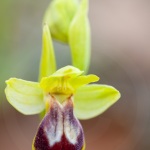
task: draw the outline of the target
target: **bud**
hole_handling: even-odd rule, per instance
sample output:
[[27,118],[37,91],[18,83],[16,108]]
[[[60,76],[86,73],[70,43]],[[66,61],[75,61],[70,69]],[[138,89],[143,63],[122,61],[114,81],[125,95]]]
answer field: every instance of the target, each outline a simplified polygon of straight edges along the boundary
[[44,18],[44,22],[48,23],[51,32],[52,38],[58,40],[58,41],[67,43],[70,47],[72,60],[72,64],[76,67],[87,72],[89,67],[91,50],[91,49],[90,28],[88,16],[88,0],[53,0],[48,8]]
[[68,42],[68,33],[70,24],[78,8],[79,4],[79,0],[53,0],[50,4],[45,14],[44,19],[44,23],[47,23],[49,26],[51,32],[52,38],[53,38],[61,42],[69,43]]
[[83,130],[79,122],[75,116],[74,117],[73,106],[73,101],[72,97],[69,97],[64,103],[60,104],[57,99],[53,96],[48,95],[48,101],[50,102],[50,106],[49,110],[43,120],[39,127],[38,131],[34,140],[33,146],[32,150],[62,150],[60,149],[67,150],[83,150],[85,149],[84,142],[84,137]]

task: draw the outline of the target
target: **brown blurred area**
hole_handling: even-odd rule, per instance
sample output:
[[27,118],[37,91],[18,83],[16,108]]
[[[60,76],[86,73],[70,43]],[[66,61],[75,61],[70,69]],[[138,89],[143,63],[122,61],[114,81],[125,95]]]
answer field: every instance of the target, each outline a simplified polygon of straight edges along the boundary
[[[90,0],[90,9],[89,14],[92,33],[92,56],[90,70],[89,72],[99,75],[101,79],[99,83],[104,84],[112,85],[120,90],[122,97],[118,102],[103,114],[93,119],[85,121],[81,121],[84,129],[86,140],[86,150],[150,150],[150,144],[150,88],[150,35],[150,1],[146,0],[94,0]],[[0,9],[1,22],[0,23],[0,65],[1,71],[0,80],[1,88],[0,92],[1,96],[0,109],[0,150],[27,150],[31,149],[31,143],[39,123],[39,116],[25,116],[19,113],[6,101],[4,93],[5,84],[4,81],[11,77],[16,77],[28,80],[35,81],[37,80],[38,72],[38,68],[41,50],[41,25],[43,14],[49,3],[49,0],[41,1],[6,0],[1,2]],[[58,66],[61,67],[67,64],[70,64],[69,48],[56,43],[54,43],[58,61]]]

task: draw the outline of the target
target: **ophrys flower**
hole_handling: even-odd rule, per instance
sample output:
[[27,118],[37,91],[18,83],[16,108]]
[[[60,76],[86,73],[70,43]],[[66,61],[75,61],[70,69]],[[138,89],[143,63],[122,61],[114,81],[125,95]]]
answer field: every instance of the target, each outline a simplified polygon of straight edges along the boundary
[[52,45],[51,41],[50,33],[47,26],[44,26],[43,35],[43,50],[41,62],[39,82],[33,82],[15,78],[11,78],[5,82],[8,84],[5,90],[6,96],[11,105],[15,108],[20,112],[27,115],[31,115],[40,113],[45,111],[45,115],[38,128],[37,133],[34,139],[32,149],[35,150],[85,150],[85,143],[83,131],[78,119],[87,119],[92,118],[100,114],[117,101],[120,97],[120,93],[114,88],[110,86],[97,84],[89,84],[89,83],[98,81],[100,79],[95,75],[83,75],[83,71],[79,70],[79,69],[72,66],[67,66],[55,71],[55,59]]
[[22,80],[20,79],[12,78],[6,81],[7,87],[5,91],[8,101],[19,111],[24,114],[36,114],[41,112],[46,108],[46,114],[40,125],[33,144],[33,149],[37,150],[41,150],[56,149],[58,146],[58,150],[62,148],[65,150],[69,149],[69,147],[74,147],[73,149],[77,150],[81,150],[84,146],[84,137],[82,128],[77,118],[82,119],[86,119],[94,117],[98,115],[104,111],[115,102],[121,96],[117,90],[110,86],[95,84],[85,85],[89,83],[97,81],[100,79],[94,75],[82,75],[83,72],[76,68],[71,66],[67,66],[57,71],[49,77],[44,77],[39,83]]

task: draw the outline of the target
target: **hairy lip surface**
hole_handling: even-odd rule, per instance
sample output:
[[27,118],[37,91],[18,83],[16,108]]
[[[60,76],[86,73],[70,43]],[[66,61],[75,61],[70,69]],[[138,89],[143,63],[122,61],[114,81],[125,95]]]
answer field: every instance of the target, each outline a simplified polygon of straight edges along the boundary
[[79,122],[74,115],[73,110],[73,104],[72,97],[69,97],[62,105],[53,97],[51,97],[50,108],[49,112],[46,115],[42,121],[39,127],[37,134],[35,138],[34,145],[35,150],[82,150],[82,149],[84,145],[84,139],[83,130]]

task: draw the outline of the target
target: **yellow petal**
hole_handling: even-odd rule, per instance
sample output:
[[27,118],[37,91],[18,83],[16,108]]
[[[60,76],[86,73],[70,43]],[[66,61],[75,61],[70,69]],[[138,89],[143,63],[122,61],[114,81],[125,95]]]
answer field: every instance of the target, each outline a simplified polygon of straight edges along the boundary
[[41,58],[40,67],[39,79],[40,81],[42,77],[45,77],[50,75],[56,71],[56,64],[54,51],[51,37],[48,25],[46,23],[43,28],[43,43],[42,54]]
[[74,112],[75,110],[75,115],[76,115],[78,119],[89,119],[95,117],[99,115],[105,111],[111,106],[120,98],[120,94],[118,90],[111,86],[98,84],[90,84],[92,85],[87,85],[79,88],[75,94],[74,103],[75,107]]
[[27,115],[37,114],[43,111],[45,107],[45,105],[43,101],[43,94],[42,90],[39,85],[39,83],[26,81],[24,80],[14,78],[10,78],[10,79],[6,81],[7,85],[6,89],[5,90],[6,95],[7,99],[11,105],[15,108],[20,112]]

